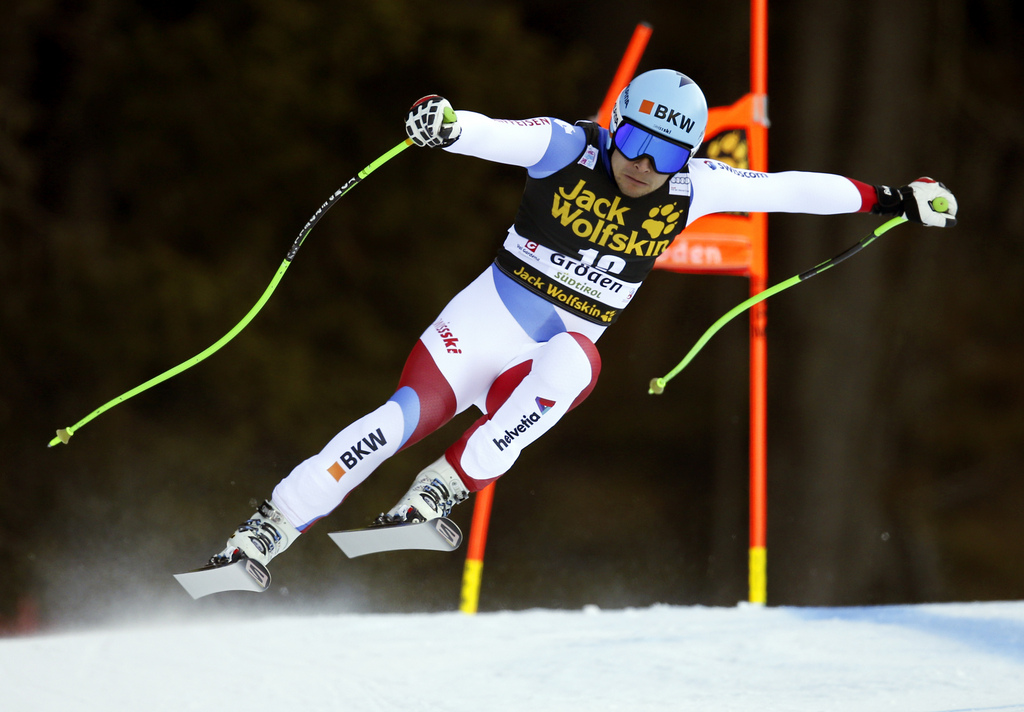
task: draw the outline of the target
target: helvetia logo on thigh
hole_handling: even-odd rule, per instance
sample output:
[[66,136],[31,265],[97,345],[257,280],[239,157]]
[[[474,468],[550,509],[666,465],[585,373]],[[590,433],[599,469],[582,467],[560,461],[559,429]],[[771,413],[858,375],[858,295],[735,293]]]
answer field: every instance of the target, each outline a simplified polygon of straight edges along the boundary
[[556,401],[545,399],[538,396],[535,400],[540,412],[535,412],[524,415],[515,427],[504,431],[504,436],[491,439],[499,452],[512,444],[514,440],[524,434],[534,424],[540,421],[543,414],[547,412],[556,405]]

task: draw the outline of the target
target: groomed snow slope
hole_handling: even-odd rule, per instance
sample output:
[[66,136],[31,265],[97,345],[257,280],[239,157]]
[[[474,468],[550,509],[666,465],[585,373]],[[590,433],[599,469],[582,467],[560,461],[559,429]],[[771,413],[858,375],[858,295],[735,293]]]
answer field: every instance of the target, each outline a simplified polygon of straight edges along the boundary
[[283,710],[494,712],[698,710],[702,711],[947,712],[1024,710],[1024,602],[831,609],[655,607],[645,609],[564,611],[542,610],[464,615],[460,613],[273,617],[247,620],[199,620],[0,640],[0,708],[14,712],[144,710],[148,712],[199,710],[277,712]]

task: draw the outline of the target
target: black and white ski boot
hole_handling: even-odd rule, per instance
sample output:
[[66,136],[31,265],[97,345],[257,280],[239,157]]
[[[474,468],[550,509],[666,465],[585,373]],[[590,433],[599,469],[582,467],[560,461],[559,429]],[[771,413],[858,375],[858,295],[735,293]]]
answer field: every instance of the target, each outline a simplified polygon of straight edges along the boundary
[[443,456],[418,474],[409,490],[392,509],[379,515],[373,524],[378,526],[422,522],[448,516],[454,506],[468,499],[470,494],[460,477],[444,456]]
[[210,559],[209,566],[226,565],[238,560],[239,554],[266,567],[269,561],[286,549],[300,534],[270,500],[265,500],[251,518],[241,524],[227,542],[225,550]]

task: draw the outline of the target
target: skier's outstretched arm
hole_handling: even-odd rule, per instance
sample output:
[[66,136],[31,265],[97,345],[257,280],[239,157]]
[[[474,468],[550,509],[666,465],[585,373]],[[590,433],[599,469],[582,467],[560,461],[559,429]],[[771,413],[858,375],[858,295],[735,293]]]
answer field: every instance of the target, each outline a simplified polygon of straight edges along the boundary
[[690,162],[692,193],[689,223],[706,214],[725,212],[781,212],[825,215],[864,212],[892,216],[904,216],[910,221],[929,226],[948,227],[956,224],[957,202],[952,193],[942,184],[930,178],[920,178],[902,187],[876,186],[835,174],[799,171],[767,173],[736,169],[718,161],[703,159]]
[[586,144],[585,131],[564,121],[548,117],[539,117],[520,120],[493,119],[477,112],[462,110],[455,112],[450,103],[441,96],[431,95],[418,100],[409,111],[406,118],[406,132],[416,145],[444,149],[452,153],[471,156],[495,162],[527,168],[532,177],[543,177],[563,167],[582,152]]

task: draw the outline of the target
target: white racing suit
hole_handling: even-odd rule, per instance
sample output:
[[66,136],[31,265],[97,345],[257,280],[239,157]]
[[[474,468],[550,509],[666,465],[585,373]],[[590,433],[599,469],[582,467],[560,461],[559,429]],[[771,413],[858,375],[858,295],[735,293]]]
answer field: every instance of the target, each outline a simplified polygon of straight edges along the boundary
[[494,120],[473,112],[459,111],[462,135],[447,151],[528,168],[527,186],[520,209],[495,262],[454,298],[423,333],[406,362],[397,390],[383,405],[344,428],[319,453],[298,465],[274,490],[273,501],[300,532],[334,509],[388,457],[420,440],[469,407],[476,406],[483,414],[444,454],[470,491],[478,491],[510,469],[521,451],[544,434],[591,392],[601,368],[595,343],[627,304],[659,256],[686,225],[703,215],[719,212],[789,212],[831,214],[869,211],[876,203],[873,187],[838,175],[798,172],[768,174],[739,170],[713,160],[695,159],[653,193],[633,200],[618,192],[610,168],[609,132],[587,121],[574,126],[548,117],[515,122]]

